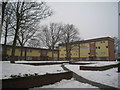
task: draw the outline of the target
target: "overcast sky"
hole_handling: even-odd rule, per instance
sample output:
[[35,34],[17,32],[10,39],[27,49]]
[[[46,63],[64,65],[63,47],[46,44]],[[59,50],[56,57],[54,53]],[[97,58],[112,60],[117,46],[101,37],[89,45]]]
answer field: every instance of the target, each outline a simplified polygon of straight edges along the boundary
[[47,24],[51,22],[59,22],[73,24],[78,28],[80,33],[80,37],[83,39],[89,39],[103,37],[109,36],[110,37],[118,36],[118,3],[116,2],[48,2],[47,5],[49,5],[52,9],[54,13],[51,17],[48,18],[41,22],[43,24]]

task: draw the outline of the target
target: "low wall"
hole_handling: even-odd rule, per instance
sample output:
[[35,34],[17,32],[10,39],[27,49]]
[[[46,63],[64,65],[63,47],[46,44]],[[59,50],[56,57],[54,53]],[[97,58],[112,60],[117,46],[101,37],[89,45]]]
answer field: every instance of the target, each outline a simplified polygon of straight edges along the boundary
[[42,65],[53,65],[58,64],[69,63],[67,62],[47,62],[45,63],[15,63],[18,64],[22,64],[33,65],[37,66]]
[[106,70],[111,68],[120,66],[120,64],[112,64],[114,65],[101,66],[80,66],[80,70],[88,70],[97,71],[101,71]]
[[92,64],[94,63],[72,63],[74,62],[68,64],[77,65],[83,65]]
[[3,90],[5,88],[24,88],[28,89],[26,88],[39,87],[45,85],[52,84],[56,82],[58,82],[62,80],[63,79],[71,79],[73,75],[73,73],[69,71],[69,72],[58,73],[52,74],[40,75],[36,76],[32,76],[17,78],[7,79],[3,79],[2,82],[2,86]]

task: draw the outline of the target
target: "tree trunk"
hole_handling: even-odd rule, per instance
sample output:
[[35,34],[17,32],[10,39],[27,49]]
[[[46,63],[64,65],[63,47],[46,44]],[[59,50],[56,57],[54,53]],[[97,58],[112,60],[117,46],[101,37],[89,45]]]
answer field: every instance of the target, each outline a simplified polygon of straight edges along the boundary
[[25,48],[25,54],[24,52],[25,59],[26,61],[27,51]]
[[52,46],[52,59],[54,62],[54,46]]
[[70,51],[71,53],[70,49],[71,51],[69,43],[66,43],[66,60],[70,61],[71,57],[71,54]]
[[16,44],[18,36],[17,37],[20,25],[20,20],[19,7],[19,2],[17,3],[16,16],[16,22],[17,20],[16,25],[15,34],[12,48],[12,52],[11,57],[12,55],[11,59],[11,63],[15,63],[15,52]]
[[8,25],[6,21],[5,33],[5,38],[3,50],[3,59],[5,59],[7,55],[7,46],[6,48],[7,39],[8,27]]
[[18,30],[16,29],[15,35],[12,48],[11,61],[11,63],[15,63],[15,50],[16,46],[17,36]]
[[[7,2],[2,2],[2,16],[1,23],[0,27],[2,28],[4,19],[5,8],[7,4]],[[0,32],[0,36],[1,37],[2,31],[1,29]],[[1,38],[0,39],[1,42]]]
[[20,60],[24,59],[23,58],[23,44],[21,47],[21,51]]

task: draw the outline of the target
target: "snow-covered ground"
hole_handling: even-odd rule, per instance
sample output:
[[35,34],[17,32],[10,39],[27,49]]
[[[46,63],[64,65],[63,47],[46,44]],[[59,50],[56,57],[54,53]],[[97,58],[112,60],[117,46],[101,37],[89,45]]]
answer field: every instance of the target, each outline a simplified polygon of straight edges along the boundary
[[[65,71],[64,71],[60,64],[58,65],[50,65],[40,66],[36,66],[21,64],[12,64],[8,61],[0,61],[0,66],[2,66],[2,72],[0,69],[0,75],[3,75],[0,78],[1,79],[3,79],[12,78],[9,76],[14,75],[19,75],[23,76],[25,74],[31,74],[38,73],[38,75],[42,75],[48,73],[54,73],[67,72]],[[92,81],[98,82],[103,84],[115,87],[118,87],[119,82],[118,84],[118,79],[119,81],[118,77],[120,76],[120,73],[117,72],[117,68],[113,68],[108,70],[102,71],[89,71],[79,70],[79,67],[82,65],[75,65],[65,64],[65,66],[74,72],[83,77]],[[63,80],[60,82],[56,83],[52,85],[43,86],[43,88],[71,88],[69,87],[76,88],[85,88],[83,87],[91,88],[95,87],[87,84],[81,83],[75,80],[71,79],[72,80]],[[95,64],[91,64],[85,65],[83,66],[94,65],[98,65],[98,66],[114,64],[119,63],[115,61],[113,62],[100,61],[96,62],[94,61]],[[26,62],[26,63],[30,62],[28,63],[33,63],[33,62],[37,63],[44,62],[42,61],[18,61],[15,63],[22,63]],[[88,62],[85,61],[85,63],[89,63]],[[48,61],[43,61],[46,62],[47,63]],[[84,63],[83,60],[82,62]],[[90,64],[91,62],[89,61]],[[62,60],[61,62],[63,62]],[[81,63],[80,61],[79,63]],[[119,87],[120,89],[120,86]]]
[[57,62],[59,63],[62,62],[69,62],[67,61],[15,61],[15,63],[48,63],[55,62],[53,63]]
[[21,64],[12,64],[8,61],[4,61],[2,62],[0,62],[1,63],[2,63],[2,73],[0,73],[2,76],[2,78],[0,78],[1,79],[3,79],[12,78],[9,76],[14,75],[19,75],[23,76],[23,74],[33,74],[38,73],[38,75],[42,75],[48,73],[56,73],[65,72],[59,63],[59,65],[52,65],[38,66],[27,65]]
[[75,80],[74,79],[73,77],[71,80],[65,80],[67,79],[61,80],[61,81],[54,84],[42,86],[43,87],[37,87],[31,88],[28,90],[39,90],[41,88],[97,88],[97,90],[101,90],[99,88],[86,83],[82,83]]
[[102,71],[88,71],[84,70],[86,71],[82,70],[79,70],[80,65],[64,65],[72,71],[85,78],[89,80],[101,83],[107,85],[115,87],[118,87],[118,83],[119,85],[118,81],[118,77],[120,77],[120,73],[117,72],[117,68],[113,68],[108,70]]

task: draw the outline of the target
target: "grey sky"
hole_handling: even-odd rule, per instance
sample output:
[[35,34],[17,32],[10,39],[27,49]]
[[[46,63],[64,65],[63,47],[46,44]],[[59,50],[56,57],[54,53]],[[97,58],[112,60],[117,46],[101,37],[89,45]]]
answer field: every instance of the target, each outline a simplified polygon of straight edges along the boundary
[[41,22],[43,24],[47,24],[51,22],[59,22],[73,24],[78,28],[80,33],[80,37],[82,37],[82,39],[89,39],[99,37],[108,36],[112,37],[114,36],[118,36],[118,3],[116,2],[48,2],[50,3],[46,3],[53,9],[54,13],[53,16],[50,17]]

